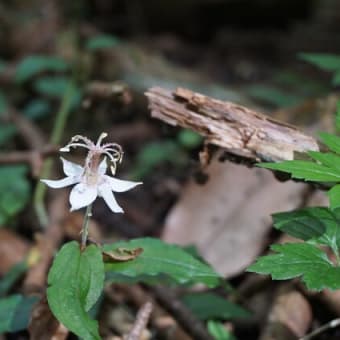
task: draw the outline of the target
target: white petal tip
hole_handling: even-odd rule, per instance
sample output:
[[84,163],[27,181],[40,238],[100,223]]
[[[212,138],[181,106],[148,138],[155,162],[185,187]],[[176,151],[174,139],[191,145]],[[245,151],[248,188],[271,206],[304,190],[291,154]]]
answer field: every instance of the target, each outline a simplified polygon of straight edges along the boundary
[[70,152],[70,149],[66,147],[63,147],[58,150],[61,152]]

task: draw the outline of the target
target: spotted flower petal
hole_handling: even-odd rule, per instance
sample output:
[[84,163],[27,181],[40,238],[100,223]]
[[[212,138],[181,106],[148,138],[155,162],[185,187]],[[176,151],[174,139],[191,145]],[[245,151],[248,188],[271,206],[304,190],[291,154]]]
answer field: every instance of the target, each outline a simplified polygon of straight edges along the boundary
[[47,185],[52,188],[61,188],[69,186],[79,182],[78,178],[75,176],[71,177],[67,177],[59,180],[47,180],[43,179],[40,181],[44,183]]
[[70,195],[69,199],[71,206],[71,211],[77,210],[93,203],[97,196],[97,187],[95,186],[88,186],[83,183],[79,183],[72,189]]
[[124,192],[129,190],[137,186],[138,185],[142,184],[142,182],[137,182],[122,180],[105,175],[104,174],[105,182],[106,180],[109,184],[112,191],[117,192]]
[[110,186],[106,184],[103,184],[98,187],[98,189],[99,195],[102,197],[110,209],[115,213],[121,213],[125,212],[123,210],[118,204],[111,190]]

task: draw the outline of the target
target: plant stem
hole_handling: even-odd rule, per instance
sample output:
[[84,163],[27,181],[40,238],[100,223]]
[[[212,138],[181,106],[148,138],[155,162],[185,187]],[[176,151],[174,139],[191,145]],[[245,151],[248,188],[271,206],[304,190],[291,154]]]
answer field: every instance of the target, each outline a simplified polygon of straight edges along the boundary
[[[62,99],[60,109],[57,114],[56,120],[54,125],[50,141],[51,145],[59,144],[64,130],[67,118],[71,108],[71,101],[75,91],[75,87],[72,80],[70,83]],[[35,189],[34,196],[34,204],[35,210],[39,220],[41,226],[46,227],[48,223],[48,218],[44,203],[44,198],[46,190],[46,185],[39,181]],[[48,178],[50,174],[53,164],[52,159],[47,159],[43,165],[42,171],[40,175],[41,178]]]
[[92,204],[91,204],[87,206],[83,222],[82,229],[81,233],[82,233],[81,245],[81,249],[84,250],[86,247],[87,240],[88,236],[88,232],[89,222],[92,215]]

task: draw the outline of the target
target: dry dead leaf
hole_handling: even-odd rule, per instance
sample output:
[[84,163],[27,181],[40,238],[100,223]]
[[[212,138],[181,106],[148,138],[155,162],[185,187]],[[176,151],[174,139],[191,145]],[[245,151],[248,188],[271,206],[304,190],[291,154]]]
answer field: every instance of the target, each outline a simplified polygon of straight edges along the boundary
[[30,323],[28,328],[31,339],[38,340],[65,340],[68,335],[68,331],[54,316],[50,310],[47,300],[45,295],[33,309],[31,318]]
[[311,308],[306,298],[299,292],[295,290],[284,291],[280,291],[274,300],[272,308],[269,314],[268,322],[259,340],[286,340],[299,338],[306,334],[307,331],[310,327],[313,317]]
[[106,262],[124,262],[132,260],[139,256],[143,251],[143,248],[128,249],[126,248],[118,248],[113,251],[109,252],[102,251],[103,257],[103,261]]
[[203,187],[191,181],[184,190],[181,198],[167,216],[163,236],[165,241],[182,245],[195,244],[204,258],[221,274],[228,277],[238,274],[254,261],[261,252],[266,242],[268,233],[271,227],[271,214],[275,212],[290,210],[298,207],[302,200],[302,194],[306,187],[305,184],[289,181],[284,183],[278,182],[270,172],[264,169],[256,168],[251,169],[230,163],[220,163],[214,160],[206,170],[209,176],[209,180]]
[[1,257],[0,266],[0,275],[2,275],[8,271],[11,267],[19,262],[23,261],[28,253],[29,249],[29,243],[23,239],[17,234],[5,228],[0,228],[0,259]]

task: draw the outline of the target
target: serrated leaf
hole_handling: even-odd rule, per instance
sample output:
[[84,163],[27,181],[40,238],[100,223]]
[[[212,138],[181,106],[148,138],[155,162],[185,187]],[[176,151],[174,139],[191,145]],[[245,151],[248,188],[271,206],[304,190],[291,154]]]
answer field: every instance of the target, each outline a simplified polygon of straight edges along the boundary
[[36,297],[25,297],[21,295],[16,294],[5,298],[0,299],[0,333],[9,332],[14,332],[22,330],[26,328],[28,324],[33,306],[37,302],[38,298]]
[[317,66],[322,69],[328,71],[333,71],[340,70],[340,56],[338,55],[319,53],[300,53],[299,56],[301,59],[306,61]]
[[62,72],[68,70],[69,66],[63,59],[56,57],[51,56],[33,55],[34,56],[29,56],[22,60],[18,65],[16,69],[15,78],[16,83],[22,83],[26,81],[37,74],[44,71],[49,71]]
[[122,276],[132,281],[145,281],[150,282],[147,277],[151,277],[167,276],[175,282],[180,284],[189,283],[194,283],[198,282],[203,283],[210,287],[218,286],[220,279],[219,275],[209,266],[201,262],[176,245],[167,244],[158,239],[148,238],[141,238],[126,242],[120,242],[113,244],[103,246],[103,250],[109,252],[118,248],[124,248],[131,249],[142,248],[143,252],[133,261],[117,263],[105,264],[105,268],[108,280],[120,280]]
[[315,160],[319,162],[323,165],[329,168],[331,168],[335,170],[339,170],[340,172],[340,156],[337,155],[333,153],[328,153],[324,152],[324,153],[313,151],[309,151],[308,154]]
[[236,340],[236,339],[225,327],[221,322],[210,320],[209,322],[208,320],[207,327],[209,332],[215,340]]
[[194,293],[186,295],[182,298],[183,303],[191,310],[196,317],[202,320],[215,319],[221,319],[246,318],[252,315],[247,311],[241,307],[233,303],[232,303],[216,294],[212,293]]
[[292,177],[298,179],[302,179],[310,181],[327,182],[336,182],[340,181],[340,172],[332,168],[326,167],[326,166],[309,161],[291,160],[293,161],[285,161],[277,163],[259,163],[258,166],[269,169],[290,173]]
[[320,133],[319,135],[322,142],[332,151],[336,153],[340,154],[340,137],[336,136],[332,134],[326,133]]
[[274,225],[277,229],[281,230],[294,237],[307,241],[312,239],[319,244],[326,245],[332,248],[334,252],[338,253],[338,248],[340,248],[340,209],[334,210],[324,207],[313,207],[289,212],[278,213],[273,215]]
[[94,37],[87,40],[86,45],[85,44],[86,49],[93,51],[100,49],[111,48],[116,46],[120,43],[119,39],[114,36],[110,35],[106,35],[102,34],[104,35],[99,35]]
[[49,305],[56,318],[69,329],[80,337],[86,339],[101,339],[98,333],[98,323],[94,320],[90,319],[88,312],[98,299],[103,289],[104,277],[104,266],[100,249],[96,245],[91,245],[81,252],[78,243],[74,241],[64,245],[56,256],[48,276],[48,283],[47,296]]
[[334,290],[340,288],[340,268],[333,265],[327,257],[326,253],[311,244],[305,243],[286,243],[288,244],[274,245],[270,248],[277,253],[272,255],[263,256],[257,259],[256,263],[249,267],[247,271],[271,275],[273,280],[286,280],[301,276],[308,289],[319,291],[326,288]]
[[333,186],[327,193],[328,196],[330,201],[330,205],[331,209],[336,209],[340,207],[340,184]]
[[0,169],[0,226],[5,224],[7,220],[13,216],[21,210],[27,203],[29,199],[30,193],[30,186],[28,181],[26,177],[27,170],[27,166],[2,166]]
[[277,213],[272,215],[273,219],[273,223],[276,228],[292,236],[306,241],[316,237],[319,237],[326,232],[327,226],[324,221],[325,213],[328,218],[328,212],[324,213],[324,208],[306,208],[304,209],[288,212]]

